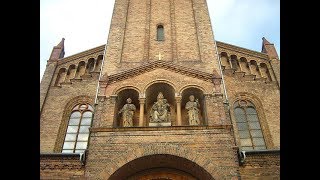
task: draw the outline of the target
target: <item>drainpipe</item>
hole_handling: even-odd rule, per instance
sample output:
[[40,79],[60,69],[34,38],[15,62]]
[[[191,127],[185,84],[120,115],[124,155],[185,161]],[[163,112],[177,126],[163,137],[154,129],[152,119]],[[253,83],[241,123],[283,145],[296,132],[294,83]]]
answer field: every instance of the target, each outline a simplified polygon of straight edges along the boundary
[[224,77],[221,66],[221,61],[220,56],[218,52],[216,41],[214,39],[216,53],[218,58],[219,68],[221,74],[223,87],[225,96],[225,104],[226,104],[228,105],[228,109],[229,111],[229,103],[227,93],[225,84],[224,79]]
[[247,155],[262,154],[280,154],[280,149],[266,149],[264,150],[253,150],[243,151],[239,151],[240,166],[241,164],[242,166],[245,162],[246,157]]
[[95,99],[94,104],[96,107],[97,103],[97,99],[98,93],[100,86],[99,88],[99,83],[101,78],[103,67],[105,58],[105,54],[107,46],[107,45],[106,43],[105,48],[103,53],[103,57],[100,69],[100,71],[97,85]]
[[[218,52],[217,45],[216,41],[214,40],[216,52],[218,58],[219,68],[221,74],[223,87],[225,95],[225,100],[224,104],[227,105],[227,108],[229,115],[231,123],[232,124],[233,124],[232,122],[230,110],[229,102],[228,98],[225,84],[224,79],[224,77],[221,66],[221,61],[220,56]],[[233,129],[233,125],[231,129],[233,133],[234,144],[237,148],[238,147],[236,138],[235,131]],[[241,159],[240,157],[240,161],[241,163]],[[245,157],[245,154],[244,155]]]

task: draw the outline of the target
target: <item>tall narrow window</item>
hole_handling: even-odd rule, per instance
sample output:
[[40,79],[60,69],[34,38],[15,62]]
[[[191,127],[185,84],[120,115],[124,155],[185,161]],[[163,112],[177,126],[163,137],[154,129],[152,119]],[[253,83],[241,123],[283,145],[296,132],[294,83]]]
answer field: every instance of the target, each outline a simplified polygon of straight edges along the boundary
[[74,107],[69,119],[68,126],[66,134],[62,151],[62,153],[83,153],[87,147],[89,135],[89,127],[91,126],[93,109],[90,105],[86,104],[81,104]]
[[266,147],[263,135],[258,117],[256,110],[254,106],[251,102],[243,100],[240,100],[235,103],[234,107],[234,112],[237,124],[240,140],[241,149],[244,150],[251,150],[266,149]]
[[158,25],[157,28],[157,41],[164,41],[164,29],[163,25]]

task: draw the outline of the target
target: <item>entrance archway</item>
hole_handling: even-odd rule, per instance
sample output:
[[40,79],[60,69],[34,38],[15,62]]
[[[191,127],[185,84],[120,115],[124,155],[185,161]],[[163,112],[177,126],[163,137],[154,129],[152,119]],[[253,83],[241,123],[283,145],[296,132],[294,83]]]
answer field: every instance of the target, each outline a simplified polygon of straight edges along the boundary
[[200,180],[204,179],[208,180],[212,180],[214,179],[205,169],[201,167],[197,164],[187,159],[180,157],[172,155],[166,154],[157,154],[155,155],[150,155],[138,158],[129,162],[121,167],[110,176],[108,180],[117,180],[121,179],[126,180],[161,180]]

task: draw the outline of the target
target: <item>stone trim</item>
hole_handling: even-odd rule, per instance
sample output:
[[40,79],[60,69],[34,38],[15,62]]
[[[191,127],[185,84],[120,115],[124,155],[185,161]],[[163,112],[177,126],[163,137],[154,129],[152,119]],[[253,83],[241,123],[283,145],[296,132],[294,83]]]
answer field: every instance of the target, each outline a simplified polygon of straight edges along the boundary
[[119,73],[108,76],[108,81],[110,84],[126,79],[142,74],[145,72],[150,71],[156,68],[161,68],[171,70],[178,73],[190,76],[196,78],[204,80],[210,82],[214,79],[221,79],[220,75],[214,71],[213,74],[206,73],[196,70],[188,68],[183,66],[177,65],[171,62],[159,61],[152,61],[154,62],[149,62],[141,66]]
[[101,132],[116,132],[135,131],[150,131],[169,130],[175,131],[178,130],[197,130],[216,129],[224,129],[231,130],[232,126],[231,124],[226,124],[228,125],[220,125],[202,126],[172,126],[154,127],[120,127],[116,128],[112,127],[104,127],[90,128],[90,132],[92,133]]

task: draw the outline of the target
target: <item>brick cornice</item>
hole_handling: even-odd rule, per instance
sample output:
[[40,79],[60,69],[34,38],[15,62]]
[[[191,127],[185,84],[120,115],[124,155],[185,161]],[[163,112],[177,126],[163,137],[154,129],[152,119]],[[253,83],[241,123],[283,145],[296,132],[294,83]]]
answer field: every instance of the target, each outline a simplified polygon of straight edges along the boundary
[[251,50],[237,46],[233,45],[218,41],[216,41],[217,43],[217,47],[219,52],[221,51],[220,49],[222,48],[234,51],[251,56],[252,56],[263,59],[269,60],[269,58],[267,54],[256,51]]
[[43,170],[48,170],[53,169],[51,170],[64,169],[80,169],[84,167],[84,164],[81,159],[83,157],[79,154],[73,154],[53,153],[47,153],[49,154],[44,153],[40,153],[40,169]]
[[119,128],[106,127],[90,128],[90,132],[92,133],[99,132],[117,132],[136,131],[157,131],[162,130],[160,131],[166,130],[170,130],[174,131],[179,130],[197,130],[216,129],[225,129],[230,130],[232,127],[232,125],[213,125],[211,126],[170,126],[164,127],[166,126],[158,127],[117,127]]
[[105,47],[105,45],[103,45],[87,50],[81,52],[64,58],[59,59],[59,64],[63,64],[71,61],[77,59],[90,55],[95,53],[102,52],[104,51]]
[[246,166],[258,167],[269,166],[280,166],[280,150],[260,150],[256,151],[245,151],[245,158],[241,157],[240,161],[242,162],[241,165]]
[[161,61],[151,61],[153,62],[148,62],[138,67],[115,74],[108,76],[108,83],[111,84],[116,82],[119,81],[136,76],[155,69],[160,68],[169,70],[182,74],[196,78],[201,79],[205,81],[211,82],[216,79],[216,80],[220,80],[221,76],[217,73],[215,71],[211,74],[203,72],[193,69],[178,65],[171,62]]

